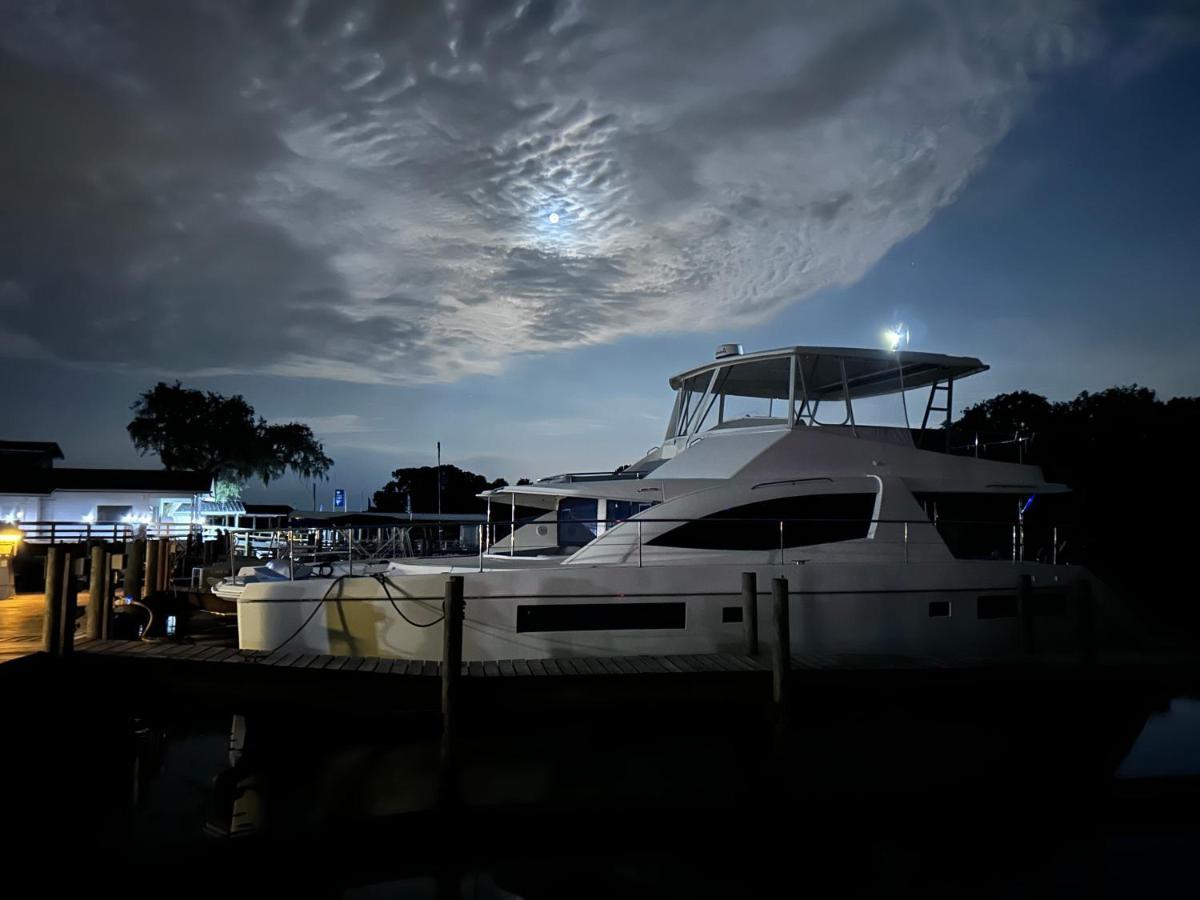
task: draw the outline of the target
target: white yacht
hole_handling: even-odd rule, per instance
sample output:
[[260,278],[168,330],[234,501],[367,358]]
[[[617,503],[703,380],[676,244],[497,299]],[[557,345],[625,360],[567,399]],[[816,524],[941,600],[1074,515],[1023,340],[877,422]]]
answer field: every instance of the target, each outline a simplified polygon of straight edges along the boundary
[[[792,652],[1001,656],[1018,653],[1017,586],[1020,574],[1033,576],[1038,648],[1065,647],[1075,639],[1075,610],[1065,597],[1076,580],[1091,577],[1079,567],[1056,564],[1057,547],[1048,547],[1040,561],[1029,560],[1020,517],[1032,497],[1064,492],[1065,486],[1047,483],[1038,467],[945,452],[954,382],[988,369],[978,359],[915,352],[797,346],[746,354],[736,345],[723,345],[715,360],[669,379],[676,396],[663,442],[637,461],[612,473],[567,474],[491,491],[478,556],[396,560],[376,575],[245,581],[238,600],[239,642],[244,649],[435,659],[442,653],[441,614],[447,572],[465,575],[464,658],[469,660],[599,655],[678,654],[736,651],[744,646],[741,599],[742,572],[757,573],[761,633],[769,633],[771,578],[788,578]],[[889,399],[908,416],[905,391],[928,390],[919,428],[866,425],[863,412]],[[949,521],[938,505],[962,510],[975,501],[1003,504],[1011,519],[972,530],[978,523]]]

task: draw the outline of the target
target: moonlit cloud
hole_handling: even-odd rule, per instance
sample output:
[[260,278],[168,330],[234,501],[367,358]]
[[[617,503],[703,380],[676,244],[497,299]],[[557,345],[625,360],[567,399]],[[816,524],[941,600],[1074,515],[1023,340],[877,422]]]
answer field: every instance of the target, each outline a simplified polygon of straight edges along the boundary
[[[98,3],[78,1],[17,5],[0,14],[0,167],[0,296],[2,353],[180,373],[254,372],[363,382],[418,383],[498,371],[513,354],[612,341],[624,335],[725,328],[756,321],[823,288],[853,281],[954,197],[1032,97],[1036,80],[1093,53],[1092,23],[1069,2],[759,4],[483,2]],[[329,423],[354,432],[359,422]]]

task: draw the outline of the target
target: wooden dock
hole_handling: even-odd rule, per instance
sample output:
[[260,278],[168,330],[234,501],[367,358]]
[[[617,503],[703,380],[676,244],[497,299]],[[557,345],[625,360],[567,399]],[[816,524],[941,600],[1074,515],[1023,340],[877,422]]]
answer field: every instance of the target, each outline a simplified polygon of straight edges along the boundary
[[[298,707],[367,714],[438,713],[445,665],[441,661],[324,655],[283,650],[272,653],[201,644],[109,640],[82,642],[64,663],[77,674],[120,679],[134,696],[167,694],[222,707]],[[716,654],[516,659],[461,662],[458,681],[462,705],[479,710],[626,708],[631,710],[671,706],[771,704],[773,671],[771,655]],[[1200,654],[1173,653],[1153,655],[1107,654],[1098,666],[1082,666],[1076,656],[1019,660],[1004,664],[970,657],[945,658],[847,654],[791,655],[787,676],[797,701],[817,693],[866,690],[873,692],[995,687],[1027,687],[1172,683],[1200,687]]]
[[[122,684],[121,696],[110,695],[112,702],[132,707],[179,698],[227,710],[284,709],[390,716],[407,713],[440,713],[446,731],[453,731],[453,709],[460,706],[473,717],[518,711],[657,710],[703,706],[768,707],[782,720],[793,703],[858,691],[880,696],[912,690],[1043,689],[1058,685],[1074,690],[1086,685],[1170,685],[1189,693],[1200,693],[1200,651],[1098,651],[1093,628],[1081,628],[1079,648],[1057,655],[1035,652],[1031,638],[1003,660],[966,657],[791,653],[786,579],[772,580],[771,630],[760,653],[757,629],[747,626],[742,652],[645,656],[590,656],[462,661],[463,577],[449,576],[446,583],[443,659],[403,659],[306,653],[299,650],[251,651],[220,645],[169,640],[127,641],[93,638],[65,647],[52,640],[46,653],[16,661],[20,668],[38,669],[65,682]],[[751,572],[743,584],[744,622],[756,623],[758,594]],[[1032,630],[1031,604],[1021,603],[1023,632]],[[1078,597],[1082,611],[1090,611],[1090,591]]]

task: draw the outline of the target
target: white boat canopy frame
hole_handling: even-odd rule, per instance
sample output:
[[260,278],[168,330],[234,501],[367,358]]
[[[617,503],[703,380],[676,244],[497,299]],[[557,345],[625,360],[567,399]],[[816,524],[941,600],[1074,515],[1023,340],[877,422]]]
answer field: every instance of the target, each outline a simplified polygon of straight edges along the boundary
[[[697,432],[716,406],[717,423],[726,423],[725,407],[726,397],[753,398],[779,401],[780,412],[787,410],[786,417],[764,419],[762,424],[818,424],[816,413],[821,401],[841,401],[845,406],[845,419],[839,424],[855,426],[852,401],[927,387],[931,389],[921,428],[926,429],[931,412],[944,412],[949,423],[953,382],[988,369],[978,358],[916,352],[870,349],[795,346],[723,358],[671,377],[669,384],[678,391],[666,438],[689,437]],[[935,405],[938,392],[945,392],[945,405]]]

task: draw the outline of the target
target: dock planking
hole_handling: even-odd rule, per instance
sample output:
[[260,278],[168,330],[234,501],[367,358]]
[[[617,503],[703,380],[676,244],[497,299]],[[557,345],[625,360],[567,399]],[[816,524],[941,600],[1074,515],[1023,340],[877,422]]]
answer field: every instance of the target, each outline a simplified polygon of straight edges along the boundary
[[[204,662],[249,665],[285,669],[349,673],[355,672],[408,677],[438,677],[442,664],[437,660],[361,657],[306,653],[281,649],[273,651],[246,651],[231,647],[164,642],[106,640],[87,642],[78,647],[79,652],[88,656],[115,657],[178,662]],[[768,672],[770,667],[759,658],[729,653],[712,653],[661,657],[645,656],[571,657],[469,661],[463,663],[462,676],[471,679],[509,679],[548,676],[563,678],[586,678],[643,675]]]
[[[230,689],[255,688],[268,698],[303,703],[293,686],[299,683],[337,696],[339,703],[351,702],[362,689],[377,699],[380,691],[397,696],[397,708],[430,709],[443,673],[441,661],[306,653],[281,649],[257,652],[222,646],[170,642],[95,640],[79,643],[74,658],[84,665],[121,665],[134,674],[145,669],[148,683],[162,683],[164,690],[183,683],[203,695],[227,696]],[[510,697],[539,697],[569,705],[579,701],[631,703],[694,702],[733,697],[752,698],[761,695],[772,671],[771,654],[708,653],[692,654],[566,657],[463,661],[460,678],[474,696],[502,703]],[[791,654],[788,678],[797,686],[882,690],[920,686],[1070,682],[1177,677],[1200,684],[1200,654],[1183,653],[1110,657],[1103,666],[1082,667],[1077,657],[1020,658],[1001,663],[971,657],[921,657],[839,653]]]

